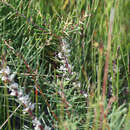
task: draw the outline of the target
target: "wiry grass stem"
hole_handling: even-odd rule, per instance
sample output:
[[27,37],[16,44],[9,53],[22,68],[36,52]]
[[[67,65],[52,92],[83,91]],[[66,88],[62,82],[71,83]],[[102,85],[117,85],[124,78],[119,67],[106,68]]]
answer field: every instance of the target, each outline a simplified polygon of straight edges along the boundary
[[112,31],[114,20],[114,8],[111,9],[110,18],[109,26],[108,39],[107,50],[106,55],[105,66],[104,71],[103,84],[102,88],[103,88],[102,94],[103,98],[104,101],[106,93],[106,88],[108,75],[109,63],[109,59],[111,52],[111,43],[112,35]]

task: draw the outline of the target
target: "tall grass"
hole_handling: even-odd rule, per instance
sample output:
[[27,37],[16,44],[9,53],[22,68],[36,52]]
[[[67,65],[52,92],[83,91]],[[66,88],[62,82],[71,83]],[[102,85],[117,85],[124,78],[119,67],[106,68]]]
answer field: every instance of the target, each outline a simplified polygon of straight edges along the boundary
[[[0,0],[0,53],[1,57],[0,70],[2,70],[0,74],[0,116],[0,128],[3,130],[22,129],[26,130],[37,129],[43,129],[47,130],[51,129],[70,130],[107,130],[114,130],[129,129],[130,112],[129,107],[130,100],[129,59],[130,46],[129,43],[129,10],[128,8],[130,4],[129,0],[124,1],[120,0],[111,1],[111,0],[61,0],[43,0],[28,0],[30,1],[22,0]],[[31,102],[35,104],[35,108],[31,111],[32,117],[29,110],[25,115],[22,110],[30,107],[23,103],[19,105],[19,95],[10,96],[12,91],[18,92],[23,91],[23,96],[29,95]],[[16,91],[9,88],[10,84],[7,80],[3,80],[6,73],[4,67],[5,69],[8,65],[12,73],[16,74],[13,82],[18,83],[19,87]],[[11,75],[7,75],[8,78]]]

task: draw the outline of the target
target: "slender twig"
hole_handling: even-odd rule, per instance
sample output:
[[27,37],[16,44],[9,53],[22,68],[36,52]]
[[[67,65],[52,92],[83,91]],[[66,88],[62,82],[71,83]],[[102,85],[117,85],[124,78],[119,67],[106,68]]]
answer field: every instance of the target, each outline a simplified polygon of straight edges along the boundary
[[3,128],[3,127],[8,121],[15,113],[20,107],[22,104],[19,104],[19,105],[13,112],[6,120],[0,127],[0,130]]

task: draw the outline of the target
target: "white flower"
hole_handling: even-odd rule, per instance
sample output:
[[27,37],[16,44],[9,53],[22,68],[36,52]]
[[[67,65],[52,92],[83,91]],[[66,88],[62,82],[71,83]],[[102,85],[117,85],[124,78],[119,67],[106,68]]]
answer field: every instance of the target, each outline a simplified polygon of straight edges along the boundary
[[0,74],[4,73],[3,72],[3,70],[0,70]]
[[88,94],[86,93],[82,94],[85,96],[83,97],[88,97]]
[[3,81],[7,81],[8,79],[8,77],[6,76],[2,76],[1,80]]
[[12,89],[10,95],[12,96],[16,96],[16,91]]
[[24,110],[23,108],[23,114],[26,114],[28,112],[29,108],[27,106]]
[[33,103],[34,104],[30,103],[29,106],[29,108],[33,111],[35,107],[35,104]]
[[19,101],[20,101],[27,106],[28,106],[29,102],[30,102],[29,95],[24,96],[18,97]]
[[12,83],[9,87],[12,89],[17,89],[18,88],[18,84],[14,82],[15,83]]
[[34,128],[34,130],[40,130],[42,129],[38,126],[40,125],[36,125]]
[[60,58],[62,58],[62,53],[60,51],[58,54],[59,59]]
[[74,87],[76,84],[76,82],[73,82]]
[[62,47],[62,51],[68,56],[70,56],[70,54],[68,54],[72,51],[69,49],[69,46],[66,40],[64,39],[62,39],[62,43],[63,43]]
[[28,106],[30,102],[30,99],[26,100],[25,99],[24,103],[27,107]]
[[15,77],[16,73],[14,73],[10,75],[9,78],[10,81],[13,81]]
[[22,96],[18,98],[20,100],[18,101],[24,102],[25,99],[24,96]]
[[44,129],[45,130],[51,130],[51,128],[46,125]]
[[[26,105],[27,107],[23,110],[23,114],[27,113],[28,112],[28,110],[31,110],[32,111],[34,110],[35,104],[32,104],[31,102]],[[28,106],[27,105],[28,105]]]
[[67,71],[67,68],[63,65],[61,65],[59,70],[63,71]]
[[0,74],[3,74],[4,73],[8,75],[10,74],[10,69],[7,65],[5,69],[4,67],[0,72]]
[[18,97],[19,99],[22,95],[23,97],[23,90],[21,88],[18,92]]
[[35,126],[39,125],[38,126],[42,124],[40,122],[37,118],[36,116],[33,121],[32,119],[32,121],[33,125]]
[[68,77],[64,78],[68,81],[71,79]]

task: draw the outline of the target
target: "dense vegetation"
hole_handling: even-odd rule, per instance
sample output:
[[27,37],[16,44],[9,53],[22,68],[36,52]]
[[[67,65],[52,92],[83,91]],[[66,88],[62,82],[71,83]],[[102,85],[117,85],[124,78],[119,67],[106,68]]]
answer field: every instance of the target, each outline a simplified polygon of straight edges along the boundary
[[[33,117],[30,113],[23,113],[23,109],[28,108],[23,102],[21,105],[19,94],[13,93],[23,91],[24,96],[29,95],[29,101],[34,103],[35,107],[32,111],[33,115],[38,119],[45,130],[55,129],[64,130],[117,130],[129,130],[130,126],[130,76],[129,64],[130,46],[130,12],[129,10],[130,4],[129,0],[45,0],[1,0],[0,3],[0,129],[5,130],[20,130],[43,129],[41,128],[36,128]],[[11,74],[15,73],[17,75],[11,80],[9,81],[5,78]],[[18,84],[18,88],[12,89],[10,87],[12,82]],[[8,74],[6,67],[9,67],[11,72]]]

